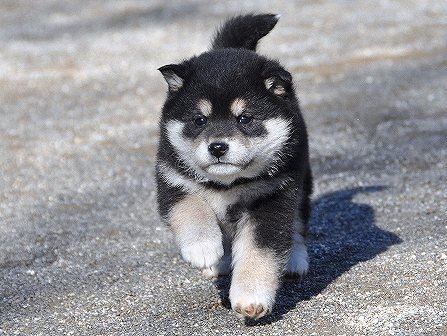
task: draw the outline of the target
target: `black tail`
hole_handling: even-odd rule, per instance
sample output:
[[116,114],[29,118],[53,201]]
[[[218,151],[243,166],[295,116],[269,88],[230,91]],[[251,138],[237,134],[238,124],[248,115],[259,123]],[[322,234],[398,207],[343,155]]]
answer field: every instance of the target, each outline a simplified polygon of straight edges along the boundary
[[216,34],[212,46],[213,49],[228,48],[241,48],[255,51],[259,39],[260,39],[269,33],[275,26],[279,19],[279,15],[269,14],[264,14],[260,15],[250,15],[238,16],[226,21]]

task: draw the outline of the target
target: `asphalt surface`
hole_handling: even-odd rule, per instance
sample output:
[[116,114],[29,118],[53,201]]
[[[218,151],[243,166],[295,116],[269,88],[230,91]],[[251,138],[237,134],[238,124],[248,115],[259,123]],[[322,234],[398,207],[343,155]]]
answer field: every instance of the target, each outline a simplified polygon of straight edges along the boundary
[[[4,0],[0,2],[0,335],[447,335],[447,1],[225,1],[24,1]],[[314,208],[309,233],[310,271],[302,282],[287,281],[281,288],[274,314],[255,323],[239,320],[227,306],[228,278],[214,283],[182,261],[170,232],[162,225],[155,210],[154,161],[157,139],[157,123],[165,92],[165,83],[156,68],[205,51],[215,26],[228,16],[252,11],[283,14],[278,26],[261,43],[260,52],[281,61],[293,73],[310,135],[311,157],[315,179]]]

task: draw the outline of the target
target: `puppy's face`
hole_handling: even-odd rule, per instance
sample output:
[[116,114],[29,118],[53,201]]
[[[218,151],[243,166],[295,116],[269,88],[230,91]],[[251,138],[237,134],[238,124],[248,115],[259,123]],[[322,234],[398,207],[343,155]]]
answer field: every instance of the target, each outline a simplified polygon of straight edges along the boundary
[[[208,69],[195,69],[196,75],[187,79],[171,73],[170,94],[162,119],[167,138],[182,162],[200,178],[228,185],[239,178],[252,178],[265,173],[270,174],[274,173],[287,153],[284,149],[290,138],[292,119],[286,112],[286,95],[289,84],[279,77],[261,75],[259,67],[251,68],[241,72],[240,67],[236,71],[227,66],[224,73],[225,79],[216,81],[213,72],[214,68]],[[196,71],[202,71],[199,76]],[[221,69],[218,73],[223,74]]]

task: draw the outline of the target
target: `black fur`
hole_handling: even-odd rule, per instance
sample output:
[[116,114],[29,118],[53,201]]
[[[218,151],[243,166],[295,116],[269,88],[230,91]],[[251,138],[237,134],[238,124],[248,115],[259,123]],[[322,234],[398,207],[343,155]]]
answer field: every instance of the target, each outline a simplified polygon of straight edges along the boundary
[[248,15],[235,17],[227,21],[217,32],[212,45],[213,49],[230,48],[242,48],[255,51],[258,41],[272,30],[278,21],[279,17],[277,15],[269,14],[264,15]]

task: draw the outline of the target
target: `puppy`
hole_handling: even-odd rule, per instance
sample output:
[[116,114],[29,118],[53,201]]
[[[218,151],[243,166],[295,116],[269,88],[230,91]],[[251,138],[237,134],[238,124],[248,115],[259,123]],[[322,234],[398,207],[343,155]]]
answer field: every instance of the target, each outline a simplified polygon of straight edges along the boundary
[[168,92],[160,122],[160,137],[156,168],[159,210],[162,218],[172,229],[184,259],[194,266],[204,269],[207,276],[232,275],[229,297],[232,307],[239,315],[250,318],[259,318],[271,312],[282,275],[287,273],[302,276],[308,270],[308,258],[304,239],[310,211],[311,173],[309,162],[307,132],[293,87],[292,76],[278,62],[259,55],[255,51],[259,39],[266,35],[277,23],[279,16],[266,14],[240,16],[228,20],[215,35],[211,50],[181,63],[162,66],[159,70],[168,84]]

